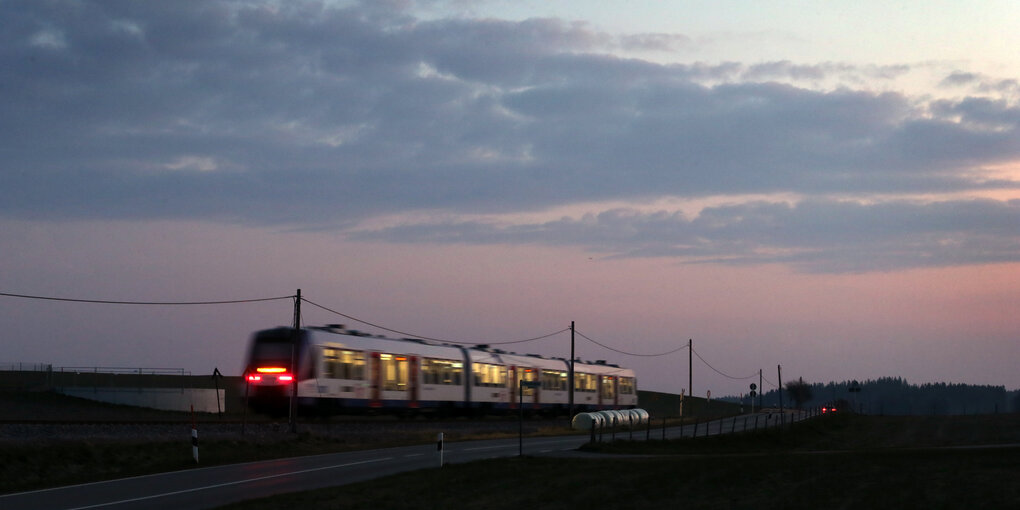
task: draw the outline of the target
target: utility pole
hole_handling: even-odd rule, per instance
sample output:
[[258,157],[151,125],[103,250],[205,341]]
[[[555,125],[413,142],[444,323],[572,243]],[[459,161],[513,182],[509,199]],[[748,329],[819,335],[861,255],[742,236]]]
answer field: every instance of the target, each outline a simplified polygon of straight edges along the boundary
[[760,411],[762,408],[762,394],[764,393],[764,389],[762,381],[763,377],[762,376],[762,369],[759,369],[759,384],[758,403],[758,407]]
[[781,374],[781,365],[777,365],[777,369],[779,389],[779,394],[780,412],[782,416],[783,410],[783,398],[782,387],[783,389]]
[[571,337],[571,341],[569,367],[568,385],[569,405],[568,421],[572,421],[574,414],[574,400],[575,376],[574,371],[575,349],[575,324],[572,320],[570,325]]
[[[688,396],[693,397],[694,396],[693,387],[693,356],[692,339],[689,339],[688,349],[689,355],[689,375]],[[695,402],[692,397],[689,409],[689,412],[693,417],[694,413]]]
[[291,353],[291,374],[293,378],[291,382],[292,388],[289,410],[289,424],[291,433],[296,433],[296,409],[298,394],[298,390],[299,376],[297,363],[298,353],[298,342],[300,335],[300,320],[301,314],[300,310],[302,297],[301,296],[301,289],[297,289],[294,304],[294,311]]

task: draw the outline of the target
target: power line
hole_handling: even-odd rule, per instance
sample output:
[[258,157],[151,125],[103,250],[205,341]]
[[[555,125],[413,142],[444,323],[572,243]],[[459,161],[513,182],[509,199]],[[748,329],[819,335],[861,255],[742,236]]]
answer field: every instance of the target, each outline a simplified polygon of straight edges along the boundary
[[293,299],[295,295],[265,298],[210,301],[193,301],[177,302],[155,301],[128,301],[85,299],[55,297],[7,293],[0,292],[0,296],[28,299],[69,302],[100,304],[133,305],[168,306],[199,305],[209,305],[232,304],[260,302],[288,299]]
[[673,350],[667,352],[655,354],[650,354],[634,353],[621,350],[608,346],[589,337],[580,332],[575,328],[575,333],[580,336],[602,347],[615,352],[626,355],[644,357],[658,357],[672,354],[687,348],[686,344]]
[[351,320],[386,331],[397,334],[415,338],[444,343],[448,343],[462,345],[504,345],[529,342],[544,339],[570,330],[568,327],[557,331],[536,337],[519,340],[498,342],[460,342],[447,339],[436,338],[397,330],[357,318],[308,300],[303,298],[303,301],[321,309]]
[[759,375],[755,373],[749,376],[743,377],[737,377],[726,374],[720,371],[707,362],[705,359],[692,348],[691,351],[707,366],[718,374],[730,379],[739,380],[743,380],[750,379]]

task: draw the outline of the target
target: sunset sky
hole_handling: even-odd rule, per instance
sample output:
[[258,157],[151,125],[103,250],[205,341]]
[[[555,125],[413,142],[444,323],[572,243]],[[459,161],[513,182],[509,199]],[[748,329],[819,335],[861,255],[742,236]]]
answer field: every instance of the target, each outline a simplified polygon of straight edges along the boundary
[[[643,390],[688,391],[688,351],[658,356],[694,341],[694,394],[741,394],[763,368],[768,389],[782,378],[821,382],[900,376],[912,383],[944,381],[1020,387],[1020,74],[1020,4],[1015,2],[573,1],[103,2],[25,0],[0,3],[0,293],[110,301],[193,302],[292,296],[298,288],[313,303],[398,331],[463,343],[506,342],[541,336],[570,326],[618,353],[578,336],[577,356],[634,367]],[[0,365],[23,362],[66,366],[163,367],[238,375],[250,332],[292,322],[292,300],[199,306],[112,305],[0,297]],[[551,356],[569,356],[569,333],[506,348]],[[304,325],[339,323],[377,333],[386,333],[305,303]]]

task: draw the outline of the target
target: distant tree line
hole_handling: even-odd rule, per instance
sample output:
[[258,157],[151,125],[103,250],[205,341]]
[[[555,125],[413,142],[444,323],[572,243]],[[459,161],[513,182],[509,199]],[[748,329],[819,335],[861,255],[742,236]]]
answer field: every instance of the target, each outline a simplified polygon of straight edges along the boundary
[[[875,380],[859,381],[860,391],[855,393],[848,391],[853,381],[821,383],[806,383],[801,378],[787,383],[782,395],[784,407],[797,408],[809,408],[826,406],[849,407],[868,414],[887,415],[952,415],[1020,412],[1020,390],[1008,391],[1002,386],[943,383],[910,384],[900,377],[885,377]],[[766,407],[779,407],[780,393],[777,388],[762,394],[762,404]],[[724,400],[738,401],[736,397],[728,397]]]

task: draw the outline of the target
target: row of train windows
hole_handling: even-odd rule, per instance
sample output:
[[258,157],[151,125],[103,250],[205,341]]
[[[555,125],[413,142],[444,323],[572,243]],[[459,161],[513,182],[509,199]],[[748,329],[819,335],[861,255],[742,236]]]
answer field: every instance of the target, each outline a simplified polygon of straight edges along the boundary
[[[363,351],[344,350],[327,348],[323,350],[324,366],[324,375],[329,378],[353,380],[366,380],[366,360]],[[462,385],[463,363],[458,361],[424,358],[421,367],[423,383],[430,384]],[[385,354],[379,355],[381,373],[384,390],[406,390],[409,374],[408,356]]]
[[[362,351],[326,348],[323,352],[325,364],[324,371],[326,377],[337,379],[356,380],[365,380],[366,359]],[[423,384],[458,385],[463,384],[463,363],[458,361],[427,358],[423,358],[421,366]],[[406,388],[409,375],[408,360],[406,356],[380,354],[384,390],[402,390]],[[485,387],[507,387],[509,383],[505,366],[476,363],[473,367],[474,385]],[[566,391],[568,384],[568,374],[564,371],[541,370],[540,378],[543,390]],[[586,392],[596,392],[598,387],[598,374],[575,373],[575,391]],[[620,377],[618,385],[620,394],[629,395],[636,393],[635,382],[633,377]],[[603,396],[613,396],[613,387],[610,376],[601,376],[603,380],[602,389]],[[522,372],[525,379],[532,379]]]

